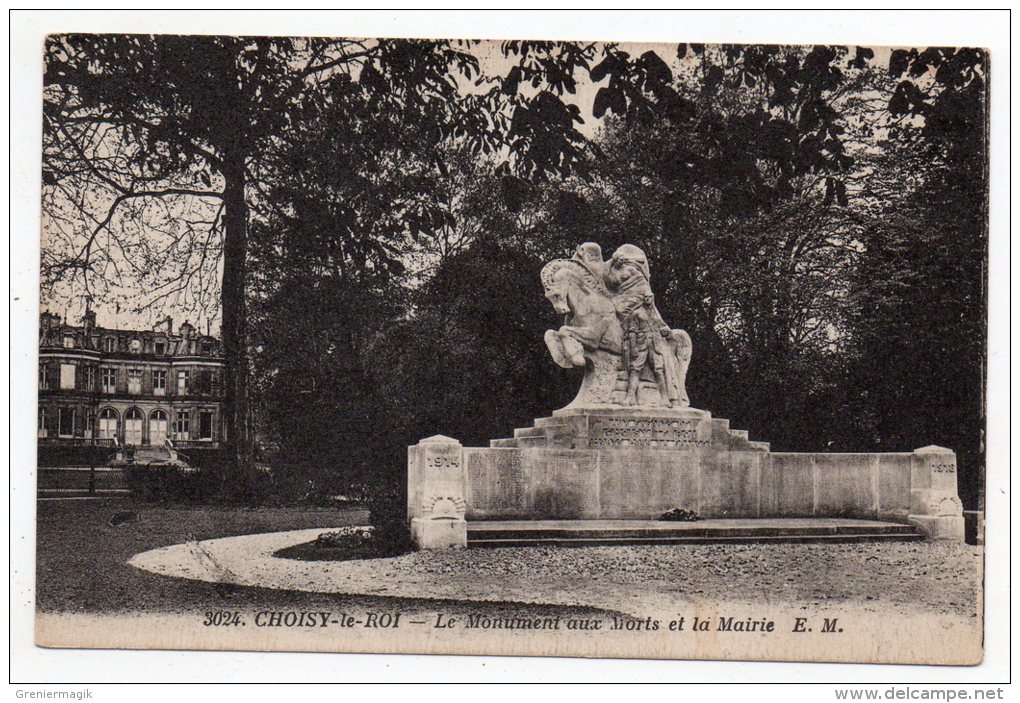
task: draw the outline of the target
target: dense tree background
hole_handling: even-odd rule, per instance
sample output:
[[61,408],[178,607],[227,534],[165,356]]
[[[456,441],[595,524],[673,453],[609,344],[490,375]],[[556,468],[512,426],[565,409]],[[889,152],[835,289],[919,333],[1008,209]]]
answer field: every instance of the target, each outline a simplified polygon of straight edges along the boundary
[[[550,362],[542,332],[559,324],[542,294],[538,273],[548,259],[568,255],[582,241],[597,241],[606,253],[629,241],[648,252],[658,305],[667,321],[690,332],[695,347],[689,382],[692,402],[784,450],[905,451],[936,442],[958,451],[963,500],[973,506],[982,477],[987,235],[987,56],[968,49],[897,50],[880,56],[860,48],[689,45],[631,55],[620,46],[508,41],[500,47],[500,71],[472,46],[437,42],[303,43],[297,40],[204,40],[218,62],[186,73],[192,83],[182,94],[140,87],[170,61],[197,62],[188,38],[167,57],[147,38],[108,40],[73,38],[48,62],[47,195],[53,218],[73,223],[80,190],[99,179],[109,191],[102,212],[149,198],[187,198],[202,216],[184,217],[180,204],[162,210],[182,251],[220,253],[230,240],[228,186],[240,178],[243,223],[240,283],[223,273],[224,306],[231,291],[244,325],[232,331],[251,379],[251,402],[260,457],[301,496],[317,498],[402,483],[406,446],[436,432],[481,445],[569,402],[580,379]],[[223,116],[196,111],[224,101],[212,82],[239,70],[245,132],[232,142],[223,135]],[[101,230],[151,247],[152,235],[91,212],[81,239],[102,243]],[[92,270],[96,263],[54,247],[44,263],[55,281]],[[580,79],[598,84],[591,115],[582,114],[572,98]],[[243,152],[244,173],[229,175],[222,156],[235,147]],[[158,113],[174,117],[155,126],[131,126]],[[152,212],[129,210],[135,222],[151,223]],[[600,119],[593,137],[578,127]],[[176,278],[196,268],[183,259]]]

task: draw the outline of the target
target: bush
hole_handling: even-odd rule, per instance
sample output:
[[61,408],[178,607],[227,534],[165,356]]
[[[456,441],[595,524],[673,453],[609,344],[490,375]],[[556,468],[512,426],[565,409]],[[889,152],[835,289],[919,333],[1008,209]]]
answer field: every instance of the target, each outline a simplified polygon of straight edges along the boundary
[[700,518],[696,512],[690,510],[679,508],[675,508],[662,514],[659,518],[660,521],[698,521]]
[[155,503],[205,502],[215,495],[219,482],[212,471],[186,468],[178,465],[131,465],[124,468],[124,476],[129,487],[135,497],[146,502]]
[[223,471],[230,468],[231,462],[231,457],[229,452],[224,448],[189,447],[178,452],[180,459],[189,466],[199,469],[209,469]]
[[114,456],[115,450],[109,447],[82,445],[40,445],[38,447],[38,459],[37,466],[42,467],[57,467],[68,466],[79,467],[102,466],[110,462]]
[[407,514],[407,506],[406,495],[402,492],[382,489],[378,489],[366,500],[369,511],[369,521],[373,528],[373,540],[379,544],[381,552],[391,555],[404,553],[413,549]]

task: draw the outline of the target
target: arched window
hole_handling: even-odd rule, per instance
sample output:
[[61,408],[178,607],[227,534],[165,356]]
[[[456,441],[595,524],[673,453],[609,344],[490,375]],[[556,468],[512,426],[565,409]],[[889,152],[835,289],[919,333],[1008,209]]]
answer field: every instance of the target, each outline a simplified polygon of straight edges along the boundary
[[99,415],[98,439],[114,439],[117,435],[119,418],[116,411],[112,408],[107,407],[101,411]]
[[125,415],[124,440],[125,444],[137,446],[142,444],[143,435],[144,415],[138,408],[131,408]]
[[168,415],[164,410],[156,409],[151,412],[149,418],[149,444],[153,446],[162,446],[166,441],[168,434]]

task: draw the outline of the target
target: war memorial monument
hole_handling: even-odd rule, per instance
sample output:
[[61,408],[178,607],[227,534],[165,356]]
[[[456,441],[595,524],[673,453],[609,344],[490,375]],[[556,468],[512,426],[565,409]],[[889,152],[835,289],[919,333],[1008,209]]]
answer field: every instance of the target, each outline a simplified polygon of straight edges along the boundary
[[[684,384],[693,349],[688,333],[668,327],[655,305],[648,259],[637,245],[624,244],[606,261],[598,244],[585,242],[570,259],[551,260],[540,272],[545,295],[564,324],[544,337],[553,361],[563,368],[584,367],[582,386],[572,403],[515,431],[512,438],[492,440],[489,447],[464,447],[455,439],[438,435],[423,440],[408,450],[408,516],[414,541],[422,549],[549,544],[660,543],[747,538],[922,539],[964,540],[964,527],[954,452],[935,445],[902,453],[816,453],[772,452],[767,442],[755,441],[708,411],[691,407]],[[675,508],[702,519],[683,530],[659,517]]]

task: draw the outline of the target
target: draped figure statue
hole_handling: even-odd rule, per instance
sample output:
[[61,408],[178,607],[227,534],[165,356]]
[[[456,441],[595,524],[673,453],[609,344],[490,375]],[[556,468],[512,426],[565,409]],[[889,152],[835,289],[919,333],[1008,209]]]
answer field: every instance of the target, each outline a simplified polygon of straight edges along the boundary
[[545,340],[555,362],[564,367],[584,367],[586,371],[581,390],[572,405],[620,405],[685,408],[690,405],[685,386],[691,355],[691,340],[685,331],[668,327],[656,308],[647,258],[641,249],[631,244],[620,246],[608,261],[603,261],[599,244],[585,243],[578,247],[572,258],[552,261],[541,272],[546,295],[556,311],[564,316],[564,326],[546,333]]

